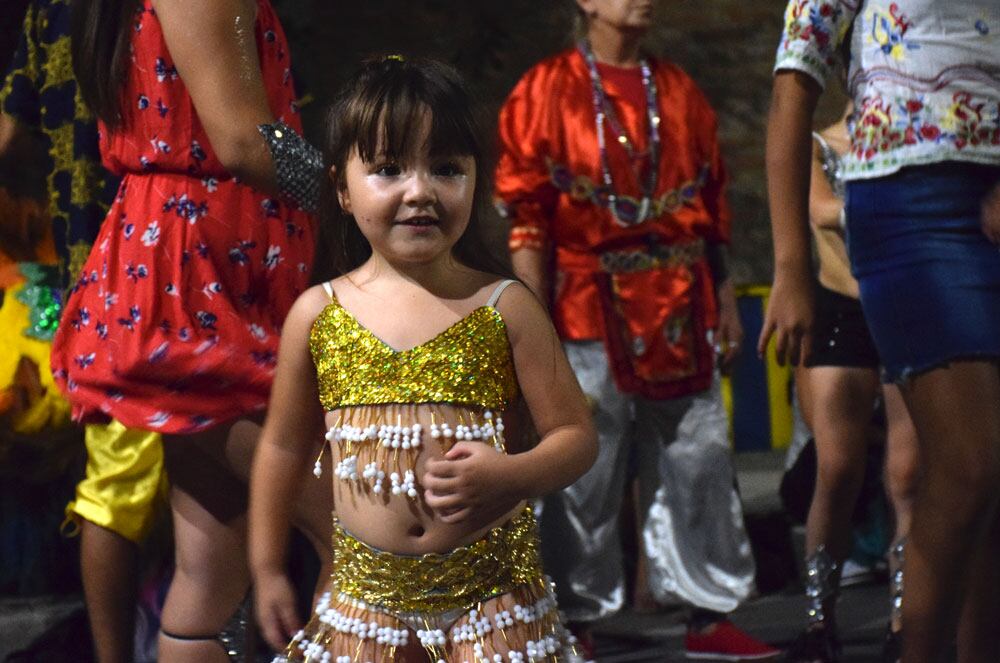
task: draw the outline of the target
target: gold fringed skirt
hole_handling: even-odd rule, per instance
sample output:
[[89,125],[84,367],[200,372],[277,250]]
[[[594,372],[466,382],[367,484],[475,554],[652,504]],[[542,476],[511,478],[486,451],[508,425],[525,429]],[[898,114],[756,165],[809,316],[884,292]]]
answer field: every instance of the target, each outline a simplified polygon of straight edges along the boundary
[[399,555],[372,548],[336,524],[333,539],[335,561],[327,592],[318,601],[311,620],[274,662],[369,663],[402,658],[405,653],[422,648],[433,662],[475,663],[479,661],[525,663],[532,661],[578,661],[572,638],[560,620],[550,581],[543,575],[538,550],[537,524],[530,506],[519,514],[473,543],[443,554]]

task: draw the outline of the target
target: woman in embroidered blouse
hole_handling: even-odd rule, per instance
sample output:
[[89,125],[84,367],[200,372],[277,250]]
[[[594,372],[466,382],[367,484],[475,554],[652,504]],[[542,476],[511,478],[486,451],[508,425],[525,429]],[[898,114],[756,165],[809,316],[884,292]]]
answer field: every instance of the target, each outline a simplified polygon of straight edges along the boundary
[[1000,236],[1000,22],[995,1],[865,0],[858,4],[828,0],[794,0],[788,4],[784,34],[778,52],[768,136],[768,168],[776,263],[774,287],[758,348],[774,334],[779,357],[798,363],[808,351],[814,323],[807,213],[810,116],[843,42],[850,45],[849,87],[856,109],[851,122],[851,148],[846,157],[848,250],[866,316],[884,364],[884,379],[900,384],[918,432],[924,473],[915,507],[905,563],[906,597],[903,603],[903,659],[908,663],[936,661],[949,640],[957,615],[962,614],[959,649],[962,661],[1000,661],[1000,632],[996,628],[1000,548],[1000,370],[1000,256],[995,245]]
[[[572,482],[592,464],[597,446],[587,405],[542,307],[525,286],[497,277],[507,271],[481,242],[485,188],[480,145],[469,98],[456,72],[437,63],[396,58],[368,61],[331,110],[328,145],[330,222],[343,230],[342,253],[336,257],[341,277],[305,292],[294,305],[283,330],[274,392],[252,473],[250,529],[257,612],[266,639],[277,648],[293,637],[282,660],[474,660],[560,660],[570,655],[548,582],[541,575],[533,513],[524,501]],[[317,452],[316,440],[325,428],[334,467],[332,482],[336,515],[334,572],[309,624],[300,632],[283,562],[291,506]],[[541,441],[529,450],[503,424],[518,398],[523,397]]]

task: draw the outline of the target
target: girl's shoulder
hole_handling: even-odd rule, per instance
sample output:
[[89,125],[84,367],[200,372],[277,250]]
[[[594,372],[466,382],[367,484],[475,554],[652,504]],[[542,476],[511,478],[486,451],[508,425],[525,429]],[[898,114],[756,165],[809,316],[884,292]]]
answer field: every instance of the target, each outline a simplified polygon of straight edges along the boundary
[[333,300],[333,292],[329,280],[308,288],[300,294],[291,308],[286,318],[286,327],[292,325],[303,328],[311,329],[314,322]]
[[552,326],[544,306],[530,289],[518,280],[498,277],[491,295],[489,305],[499,313],[507,329],[510,342],[514,346],[522,335],[528,333],[534,333],[547,326]]

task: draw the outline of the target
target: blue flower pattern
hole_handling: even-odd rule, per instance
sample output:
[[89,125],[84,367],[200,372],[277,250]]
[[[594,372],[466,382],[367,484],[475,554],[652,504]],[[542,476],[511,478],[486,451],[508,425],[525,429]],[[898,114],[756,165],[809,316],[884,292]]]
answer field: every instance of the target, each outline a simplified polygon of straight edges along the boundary
[[[142,343],[141,361],[163,375],[165,393],[195,392],[202,387],[196,374],[177,377],[174,364],[196,357],[241,354],[243,365],[257,367],[256,375],[273,373],[280,319],[307,282],[305,262],[312,248],[312,221],[276,199],[252,193],[252,206],[241,200],[243,218],[233,216],[225,202],[234,199],[234,179],[223,171],[202,130],[179,131],[192,107],[176,67],[162,44],[162,50],[145,56],[152,65],[131,74],[129,113],[141,115],[146,131],[128,133],[134,152],[124,156],[135,179],[126,178],[119,188],[108,220],[115,219],[99,238],[101,259],[82,272],[72,291],[81,298],[69,319],[75,332],[93,340],[90,346],[67,357],[69,365],[53,363],[53,373],[70,391],[84,393],[90,384],[75,371],[94,372],[117,364],[120,344]],[[262,70],[272,107],[296,110],[290,93],[292,82],[283,37],[267,26],[258,28]],[[180,413],[154,400],[141,419],[151,428],[174,432],[203,429],[220,419],[208,410]],[[128,388],[103,386],[101,409],[112,414],[140,398]],[[136,39],[160,38],[147,19],[156,15],[146,0],[134,23]],[[150,309],[135,294],[152,287],[161,299]],[[160,202],[152,209],[129,206],[130,201],[147,199],[151,190]],[[280,118],[296,127],[298,120],[286,110]],[[288,298],[282,308],[273,308],[275,295]],[[142,60],[142,50],[133,43],[134,63]],[[260,0],[260,7],[271,12],[266,0]],[[190,179],[174,185],[177,176]],[[155,190],[147,185],[158,177]],[[130,187],[140,192],[130,197]]]

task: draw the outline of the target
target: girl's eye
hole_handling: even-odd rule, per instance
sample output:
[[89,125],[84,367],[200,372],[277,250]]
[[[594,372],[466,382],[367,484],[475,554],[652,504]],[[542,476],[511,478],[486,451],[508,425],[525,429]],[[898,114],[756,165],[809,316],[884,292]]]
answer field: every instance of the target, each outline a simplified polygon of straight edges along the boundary
[[454,162],[444,162],[434,167],[434,174],[443,177],[456,177],[464,174],[464,171],[458,163]]
[[373,172],[378,175],[385,177],[392,177],[397,176],[401,173],[401,169],[398,164],[392,163],[385,163],[387,164],[382,164],[376,167]]

